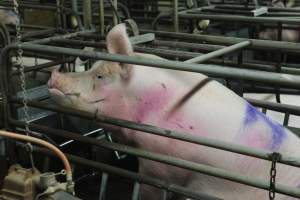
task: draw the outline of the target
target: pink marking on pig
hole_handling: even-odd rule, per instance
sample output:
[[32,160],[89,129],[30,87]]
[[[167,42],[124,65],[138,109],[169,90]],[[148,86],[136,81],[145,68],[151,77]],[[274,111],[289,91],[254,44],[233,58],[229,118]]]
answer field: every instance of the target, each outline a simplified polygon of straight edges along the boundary
[[160,112],[162,110],[166,109],[171,98],[172,98],[172,94],[169,89],[168,91],[166,88],[158,87],[160,88],[155,87],[155,88],[146,89],[138,100],[138,104],[134,115],[135,115],[134,119],[139,123],[144,123],[147,118],[148,117],[156,112]]
[[256,127],[252,126],[251,128],[246,128],[243,133],[242,139],[241,139],[244,144],[250,147],[262,149],[269,149],[270,143],[271,138],[266,134],[264,133],[268,131],[266,131],[262,132],[261,127]]

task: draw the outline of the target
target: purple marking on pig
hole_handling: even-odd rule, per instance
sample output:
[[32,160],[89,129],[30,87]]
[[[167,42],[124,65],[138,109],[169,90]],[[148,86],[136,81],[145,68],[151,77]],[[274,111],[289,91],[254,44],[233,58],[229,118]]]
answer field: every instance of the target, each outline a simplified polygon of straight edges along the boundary
[[244,125],[245,127],[250,126],[256,122],[260,120],[264,122],[271,128],[272,134],[272,139],[271,150],[276,150],[279,148],[283,141],[286,137],[287,136],[283,126],[282,126],[276,122],[273,121],[264,114],[260,112],[254,107],[251,105],[247,103],[246,106],[246,113],[244,121]]

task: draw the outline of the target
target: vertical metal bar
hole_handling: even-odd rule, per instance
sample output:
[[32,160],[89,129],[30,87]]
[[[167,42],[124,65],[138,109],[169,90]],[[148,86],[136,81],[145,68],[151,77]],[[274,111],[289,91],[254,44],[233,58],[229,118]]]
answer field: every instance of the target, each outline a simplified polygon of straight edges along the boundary
[[72,2],[72,10],[76,12],[78,12],[78,7],[77,0],[72,0],[71,4]]
[[104,22],[104,0],[99,0],[99,29],[101,36],[104,36],[104,25],[105,27]]
[[278,41],[282,41],[282,23],[280,22],[278,22],[278,30],[277,39]]
[[290,114],[289,113],[285,113],[283,124],[284,126],[288,126]]
[[92,1],[90,0],[84,0],[83,3],[84,1],[83,6],[83,11],[84,25],[85,29],[90,29],[90,27],[92,23],[92,10],[91,8],[92,4],[91,6]]
[[57,25],[56,23],[57,28],[61,28],[62,27],[61,14],[60,0],[56,0],[56,4],[57,8],[56,12],[58,13],[56,13]]
[[[113,12],[113,21],[114,25],[117,25],[118,23],[117,13]],[[113,1],[113,6],[115,7],[115,11],[118,12],[118,1],[116,0]]]
[[179,32],[179,25],[178,10],[178,0],[173,0],[173,4],[174,14],[173,19],[174,17],[173,21],[174,19],[174,30],[175,32]]
[[168,196],[168,191],[167,190],[163,190],[162,200],[167,200]]
[[104,172],[103,174],[102,172],[102,176],[100,189],[99,200],[105,200],[106,196],[106,189],[108,177],[108,174]]
[[140,183],[136,182],[135,182],[133,191],[132,200],[139,200],[140,187]]

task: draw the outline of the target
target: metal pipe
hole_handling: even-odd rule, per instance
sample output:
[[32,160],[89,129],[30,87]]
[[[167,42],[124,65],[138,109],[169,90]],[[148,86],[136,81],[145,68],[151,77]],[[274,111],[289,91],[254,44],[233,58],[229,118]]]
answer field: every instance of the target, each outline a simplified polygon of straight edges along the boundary
[[73,11],[78,12],[78,7],[77,0],[73,0],[71,1],[72,5],[72,9]]
[[174,25],[174,32],[179,32],[179,24],[178,9],[178,0],[173,0],[173,9],[174,15],[173,13],[174,17],[173,15]]
[[[110,143],[105,141],[100,141],[85,137],[72,133],[65,131],[60,131],[46,127],[44,127],[42,131],[45,133],[50,133],[54,135],[60,136],[66,138],[71,138],[78,141],[103,147],[109,149],[115,150],[129,154],[159,162],[186,169],[201,173],[212,176],[247,185],[266,190],[269,190],[269,180],[266,181],[247,176],[241,175],[237,173],[227,171],[222,169],[201,164],[185,160],[162,154],[155,153],[123,145],[114,143]],[[300,192],[298,188],[294,188],[279,184],[276,184],[276,192],[290,196],[296,197],[300,197]],[[37,127],[43,127],[39,125],[34,125],[31,123],[29,128],[34,129],[33,126]],[[18,124],[23,124],[25,123],[13,120],[15,125]],[[164,134],[165,136],[172,135],[172,131],[168,131],[170,132]],[[267,156],[271,159],[271,153]],[[188,133],[184,135],[189,135]]]
[[[127,178],[131,180],[137,181],[141,183],[153,186],[157,188],[164,189],[166,190],[174,193],[183,195],[187,197],[199,200],[220,200],[220,198],[215,197],[200,193],[190,189],[164,181],[165,180],[158,179],[148,176],[129,171],[109,165],[102,163],[85,159],[78,156],[70,155],[71,154],[66,154],[67,157],[71,162],[97,169],[101,172],[105,172],[109,174],[115,174],[115,175]],[[43,154],[54,157],[54,155],[49,151],[43,148],[38,147],[34,146],[33,149],[34,152],[42,153]]]
[[188,12],[189,11],[183,11],[178,13],[179,17],[179,18],[186,19],[205,19],[223,21],[231,21],[229,22],[236,21],[242,22],[257,23],[277,23],[279,22],[285,24],[295,24],[300,25],[300,20],[297,18],[287,18],[281,17],[283,18],[277,17],[250,17],[246,16],[228,15],[219,14],[217,15],[203,14],[197,13],[193,14]]
[[91,29],[92,21],[92,4],[91,0],[84,0],[83,3],[83,14],[84,24],[84,28],[87,30]]
[[113,2],[113,7],[115,8],[115,12],[113,12],[113,21],[114,25],[117,25],[118,23],[118,19],[117,15],[118,9],[118,2],[119,1],[115,0]]
[[[215,139],[211,139],[203,137],[197,136],[197,137],[190,134],[181,132],[173,131],[148,125],[136,123],[130,121],[117,119],[104,116],[99,116],[98,122],[127,128],[152,134],[171,138],[193,143],[231,152],[237,153],[262,159],[267,160],[271,160],[270,156],[272,153],[271,151],[261,150],[256,149],[248,147],[227,142],[220,141]],[[62,113],[69,114],[88,119],[94,119],[93,115],[87,113],[64,108],[59,107],[52,105],[48,105],[44,103],[30,101],[28,104],[30,106]],[[300,167],[300,158],[291,157],[283,154],[281,159],[279,162],[284,164],[293,166]],[[20,126],[24,124],[23,122],[19,122],[15,120],[11,119],[10,121],[13,125]],[[31,125],[32,128],[40,128],[38,129],[43,132],[47,129],[42,129],[37,125]],[[19,104],[23,101],[17,100],[11,101]],[[300,114],[300,110],[298,107],[298,111]],[[292,112],[289,114],[293,114]]]
[[[25,74],[27,72],[35,71],[46,68],[55,66],[56,65],[64,64],[65,63],[71,62],[75,59],[71,57],[66,59],[53,61],[46,63],[41,64],[30,67],[26,67],[24,70]],[[18,71],[14,71],[13,70],[12,75],[18,75],[21,73]]]
[[[143,57],[139,56],[128,56],[113,54],[93,52],[88,52],[80,50],[66,48],[32,44],[24,43],[20,45],[22,49],[26,50],[49,53],[56,54],[65,54],[69,55],[86,57],[95,59],[112,61],[124,63],[142,65],[160,68],[193,72],[201,73],[228,78],[238,78],[246,80],[257,81],[267,83],[275,84],[300,89],[300,77],[295,75],[275,73],[271,72],[264,72],[256,70],[240,69],[233,69],[229,67],[213,65],[211,64],[193,64],[167,60],[153,59]],[[12,45],[4,48],[3,52],[7,51],[10,48],[18,48],[18,45]],[[2,53],[2,57],[5,56],[6,53]]]
[[105,22],[104,14],[105,16],[104,9],[104,0],[99,0],[99,25],[100,35],[103,36],[104,36],[105,32],[103,31],[105,31],[105,27],[104,27],[105,25],[104,20]]
[[224,55],[235,51],[240,50],[252,44],[251,43],[250,41],[246,41],[226,47],[223,48],[206,54],[190,59],[184,62],[189,63],[199,63],[204,62],[210,59]]
[[154,33],[156,37],[156,38],[163,37],[185,40],[191,40],[194,42],[203,42],[203,41],[215,44],[231,45],[245,41],[250,41],[251,43],[251,49],[266,49],[276,51],[280,50],[283,52],[295,52],[300,53],[300,44],[298,43],[287,42],[279,41],[272,41],[264,40],[252,39],[248,39],[229,37],[216,36],[206,35],[201,35],[182,33],[175,33],[163,31],[144,30],[140,30],[141,34],[148,33]]
[[79,36],[82,34],[89,33],[93,33],[96,31],[78,31],[80,32],[76,32],[63,35],[55,36],[47,38],[40,39],[28,42],[23,43],[26,44],[24,43],[38,44],[46,44],[53,41],[60,39],[66,39]]

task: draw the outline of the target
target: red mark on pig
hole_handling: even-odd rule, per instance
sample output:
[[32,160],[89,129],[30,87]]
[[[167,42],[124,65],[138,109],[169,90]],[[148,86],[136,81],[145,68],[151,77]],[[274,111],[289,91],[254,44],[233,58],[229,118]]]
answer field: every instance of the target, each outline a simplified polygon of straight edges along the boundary
[[146,90],[139,100],[136,111],[135,116],[135,120],[140,123],[144,122],[147,117],[163,110],[167,108],[168,103],[169,103],[172,96],[169,91],[165,90],[166,89],[160,88],[155,87],[150,89]]

